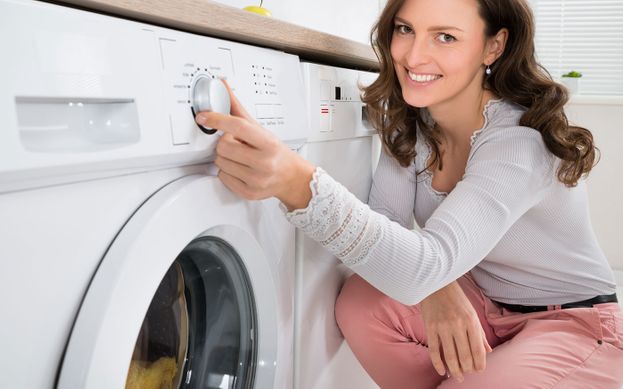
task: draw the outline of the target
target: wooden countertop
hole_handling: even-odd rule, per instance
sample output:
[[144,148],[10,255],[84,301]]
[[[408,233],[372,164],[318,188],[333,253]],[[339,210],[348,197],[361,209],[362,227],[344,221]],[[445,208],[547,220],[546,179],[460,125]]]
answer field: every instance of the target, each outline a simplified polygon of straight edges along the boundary
[[324,33],[207,0],[55,0],[54,2],[82,9],[93,10],[114,16],[121,16],[138,21],[219,38],[273,48],[297,55],[303,59],[328,64],[366,70],[378,70],[378,62],[372,48],[368,45]]

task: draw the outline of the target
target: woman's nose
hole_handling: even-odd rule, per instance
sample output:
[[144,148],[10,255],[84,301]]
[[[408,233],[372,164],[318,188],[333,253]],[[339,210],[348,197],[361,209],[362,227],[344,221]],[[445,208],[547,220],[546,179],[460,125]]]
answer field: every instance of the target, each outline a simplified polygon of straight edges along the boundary
[[406,54],[406,61],[408,66],[412,68],[430,61],[430,55],[431,55],[429,42],[425,39],[416,37],[411,41]]

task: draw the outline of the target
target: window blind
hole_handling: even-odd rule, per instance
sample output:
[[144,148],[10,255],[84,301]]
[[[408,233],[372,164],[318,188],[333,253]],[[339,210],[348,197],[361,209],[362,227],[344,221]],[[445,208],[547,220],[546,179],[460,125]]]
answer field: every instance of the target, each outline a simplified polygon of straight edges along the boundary
[[535,16],[536,30],[536,54],[538,60],[556,80],[564,74],[574,70],[583,73],[579,94],[600,95],[623,95],[623,0],[530,0]]

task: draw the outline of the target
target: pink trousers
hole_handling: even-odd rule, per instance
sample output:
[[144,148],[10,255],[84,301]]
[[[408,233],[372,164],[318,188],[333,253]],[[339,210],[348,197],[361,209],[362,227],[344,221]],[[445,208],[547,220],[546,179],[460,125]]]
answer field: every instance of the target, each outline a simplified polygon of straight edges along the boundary
[[554,310],[525,314],[512,312],[502,308],[483,295],[480,289],[469,275],[461,277],[458,282],[475,309],[493,351],[487,355],[487,366],[483,372],[467,374],[463,383],[439,375],[433,367],[428,354],[426,334],[418,305],[406,306],[384,295],[356,274],[347,280],[336,302],[336,319],[349,345],[364,368],[382,389],[426,389],[430,388],[495,389],[559,388],[564,389],[620,389],[623,382],[623,315],[617,303],[600,304],[592,308]]

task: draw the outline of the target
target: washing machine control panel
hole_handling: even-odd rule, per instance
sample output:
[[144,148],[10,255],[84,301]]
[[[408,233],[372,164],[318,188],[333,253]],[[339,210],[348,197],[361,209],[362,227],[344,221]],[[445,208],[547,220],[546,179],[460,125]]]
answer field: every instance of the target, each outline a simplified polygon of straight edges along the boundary
[[191,145],[206,142],[205,138],[206,134],[217,134],[217,129],[202,128],[195,123],[194,118],[200,111],[214,111],[226,114],[230,114],[230,104],[228,91],[221,80],[226,80],[232,91],[245,109],[262,126],[274,133],[283,140],[293,143],[295,148],[304,142],[309,131],[306,123],[304,95],[301,89],[302,77],[297,57],[280,52],[214,39],[187,34],[168,34],[159,38],[164,77],[163,81],[165,100],[170,118],[173,145]]
[[302,63],[303,74],[306,85],[308,106],[312,131],[307,139],[311,141],[324,141],[374,135],[375,132],[367,118],[366,106],[361,100],[361,88],[370,85],[378,77],[377,73],[367,72],[311,63]]
[[0,45],[12,53],[5,61],[0,61],[0,115],[3,119],[4,130],[0,132],[0,192],[151,170],[213,161],[220,133],[217,129],[200,128],[195,121],[195,115],[202,110],[230,114],[229,94],[221,80],[226,81],[244,108],[258,123],[294,149],[303,145],[310,131],[299,57],[282,52],[160,27],[40,2],[9,2],[0,2],[0,14],[7,16],[0,25]]

